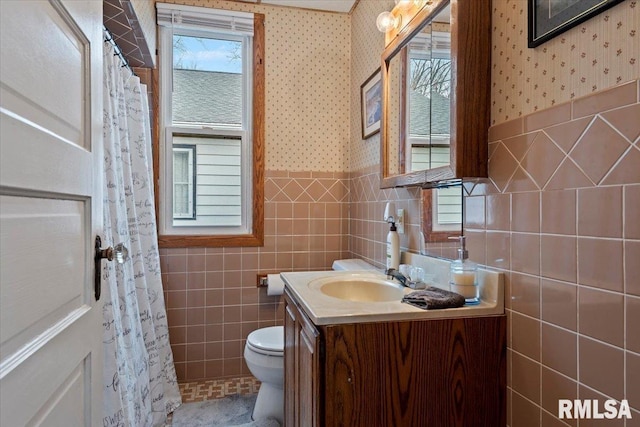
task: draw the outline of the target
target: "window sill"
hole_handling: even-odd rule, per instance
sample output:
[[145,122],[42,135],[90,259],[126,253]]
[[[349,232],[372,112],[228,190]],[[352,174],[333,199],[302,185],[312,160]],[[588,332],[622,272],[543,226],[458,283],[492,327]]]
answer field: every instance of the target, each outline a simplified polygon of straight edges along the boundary
[[202,236],[203,235],[186,235],[182,236],[172,235],[162,235],[158,236],[159,248],[166,248],[202,247],[259,247],[264,245],[264,236],[262,232],[258,232],[254,234],[236,235]]

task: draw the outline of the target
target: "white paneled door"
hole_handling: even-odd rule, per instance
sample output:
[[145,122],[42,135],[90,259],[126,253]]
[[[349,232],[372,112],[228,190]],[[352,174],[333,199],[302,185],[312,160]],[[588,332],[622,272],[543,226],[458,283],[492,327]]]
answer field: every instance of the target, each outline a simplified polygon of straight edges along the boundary
[[102,426],[101,401],[102,375],[101,304],[94,296],[93,241],[102,224],[102,1],[11,1],[1,0],[0,5],[0,246],[0,426]]

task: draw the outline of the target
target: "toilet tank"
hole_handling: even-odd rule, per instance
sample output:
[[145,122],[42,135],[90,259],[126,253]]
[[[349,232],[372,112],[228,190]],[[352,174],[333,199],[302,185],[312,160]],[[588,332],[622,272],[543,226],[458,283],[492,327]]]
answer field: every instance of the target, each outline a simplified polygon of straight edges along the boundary
[[374,266],[360,259],[343,259],[341,260],[335,260],[332,265],[332,269],[338,271],[347,271],[356,270],[360,271],[365,270],[372,270],[379,271]]

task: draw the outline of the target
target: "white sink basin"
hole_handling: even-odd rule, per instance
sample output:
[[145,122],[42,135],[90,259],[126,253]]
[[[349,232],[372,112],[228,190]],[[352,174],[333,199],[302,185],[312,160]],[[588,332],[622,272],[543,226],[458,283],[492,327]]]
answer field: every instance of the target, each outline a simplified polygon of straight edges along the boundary
[[398,283],[380,278],[361,276],[350,276],[346,277],[330,277],[314,280],[309,283],[309,287],[318,290],[325,295],[331,297],[354,302],[377,302],[400,301],[405,293],[404,288]]
[[[479,269],[478,274],[481,296],[481,304],[443,310],[422,310],[411,305],[401,303],[402,296],[413,291],[409,288],[404,288],[395,280],[387,280],[387,276],[379,272],[363,271],[329,271],[285,272],[281,273],[286,289],[315,325],[324,325],[371,322],[482,316],[504,314],[504,284],[503,273]],[[448,277],[449,269],[449,262],[433,258],[423,257],[428,261],[418,263],[439,274],[443,277]],[[417,255],[412,258],[406,254],[408,264],[416,259]]]

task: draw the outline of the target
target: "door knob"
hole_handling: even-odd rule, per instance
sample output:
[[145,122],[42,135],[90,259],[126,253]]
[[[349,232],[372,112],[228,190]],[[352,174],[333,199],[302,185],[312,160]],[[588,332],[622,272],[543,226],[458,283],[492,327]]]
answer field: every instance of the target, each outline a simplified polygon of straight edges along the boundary
[[100,299],[101,291],[101,263],[102,259],[107,259],[109,262],[114,260],[119,264],[123,264],[128,258],[128,250],[124,244],[120,243],[114,246],[115,247],[102,248],[102,242],[100,236],[96,236],[95,243],[95,251],[94,260],[95,266],[94,289],[96,301]]
[[99,257],[99,259],[107,259],[109,262],[115,259],[118,264],[123,264],[127,260],[128,256],[128,250],[123,243],[119,243],[114,247],[109,247],[105,249],[102,249],[96,246],[96,257]]

